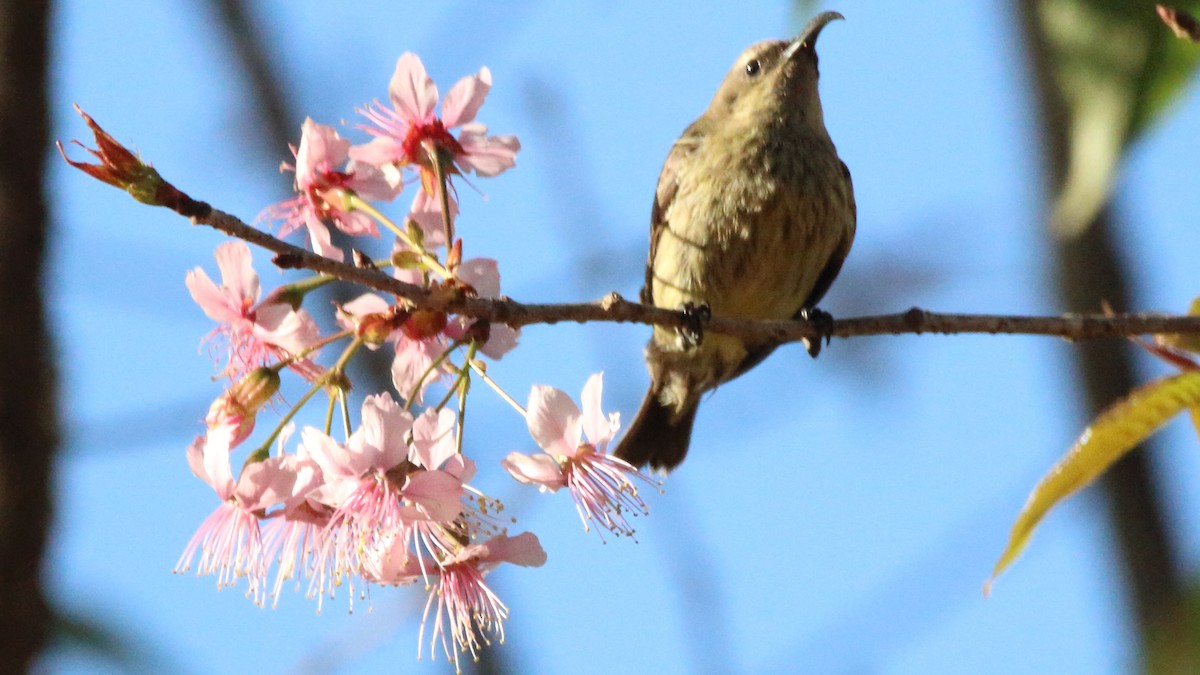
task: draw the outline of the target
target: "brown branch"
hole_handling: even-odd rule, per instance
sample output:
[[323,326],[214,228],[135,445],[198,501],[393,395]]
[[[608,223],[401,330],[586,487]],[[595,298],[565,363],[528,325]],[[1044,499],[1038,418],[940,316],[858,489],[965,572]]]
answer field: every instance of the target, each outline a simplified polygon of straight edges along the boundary
[[[525,304],[509,299],[466,298],[452,293],[430,290],[398,280],[381,271],[338,262],[287,243],[217,209],[200,209],[201,213],[190,215],[193,223],[211,227],[275,253],[274,262],[281,267],[307,269],[403,298],[422,308],[447,311],[517,327],[540,323],[577,322],[627,322],[677,327],[686,326],[690,318],[683,313],[627,301],[615,293],[590,303],[554,304]],[[1200,316],[1177,316],[1157,314],[1073,315],[1054,317],[934,313],[914,307],[903,313],[849,318],[833,321],[833,337],[935,333],[940,334],[1017,334],[1059,336],[1071,340],[1155,334],[1200,334]],[[817,338],[820,329],[809,321],[755,321],[714,317],[703,326],[706,331],[780,343]]]

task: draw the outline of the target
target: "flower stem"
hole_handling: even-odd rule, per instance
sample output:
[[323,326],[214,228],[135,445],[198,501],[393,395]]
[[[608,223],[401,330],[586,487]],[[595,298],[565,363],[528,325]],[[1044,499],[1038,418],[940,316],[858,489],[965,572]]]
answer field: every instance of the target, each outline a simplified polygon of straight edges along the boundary
[[448,187],[448,178],[441,154],[435,146],[429,150],[439,191],[438,195],[447,250],[452,248],[454,241],[454,231],[449,204]]
[[[356,338],[346,349],[332,368],[316,381],[294,406],[284,415],[263,444],[248,456],[244,465],[248,465],[254,462],[262,461],[269,457],[270,448],[284,428],[299,411],[316,393],[325,387],[335,383],[342,378],[345,365],[363,343],[361,338]],[[331,423],[327,417],[327,432]]]
[[454,394],[458,392],[465,379],[469,379],[469,369],[465,366],[461,368],[454,367],[457,374],[455,380],[446,394],[434,408],[435,411],[440,411],[449,401]]
[[507,402],[524,418],[527,414],[525,409],[497,383],[486,373],[486,367],[477,360],[471,359],[469,362],[470,366],[501,398]]
[[281,419],[269,436],[259,447],[246,458],[243,468],[253,463],[266,460],[270,454],[270,449],[284,428],[301,408],[312,398],[314,394],[322,389],[324,385],[324,381],[317,381]]
[[271,367],[278,371],[284,367],[289,366],[296,361],[307,358],[311,354],[315,352],[323,347],[336,341],[352,335],[353,331],[347,330],[323,338],[295,354],[291,354]]
[[352,193],[346,192],[344,196],[348,208],[365,212],[391,231],[413,251],[419,255],[423,264],[429,269],[435,272],[444,279],[452,279],[454,275],[420,244],[415,241],[409,233],[383,214],[369,203]]
[[350,419],[350,412],[348,402],[348,396],[344,390],[339,389],[337,395],[340,403],[343,420],[345,438],[348,440],[352,433],[352,427]]
[[336,395],[330,395],[327,410],[325,424],[323,430],[326,436],[330,436],[332,427],[334,413],[337,399]]
[[[464,366],[463,371],[465,376],[459,390],[458,424],[456,432],[456,452],[461,455],[463,452],[463,442],[465,425],[466,405],[466,399],[470,386],[470,369]],[[478,346],[478,342],[472,341],[468,349],[466,360],[468,364],[473,362]]]
[[405,402],[404,410],[411,411],[412,406],[426,380],[444,363],[450,354],[463,343],[460,341],[455,341],[440,354],[422,374],[409,392]]

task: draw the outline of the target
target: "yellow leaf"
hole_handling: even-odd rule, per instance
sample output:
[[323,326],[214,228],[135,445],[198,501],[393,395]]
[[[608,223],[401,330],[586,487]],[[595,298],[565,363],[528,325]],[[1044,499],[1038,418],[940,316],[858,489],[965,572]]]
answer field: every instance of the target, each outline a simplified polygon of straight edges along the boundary
[[[1155,336],[1155,342],[1161,345],[1198,354],[1200,354],[1200,335],[1190,334],[1165,334]],[[1200,297],[1198,297],[1191,302],[1187,315],[1191,316],[1200,315]]]
[[[1189,371],[1144,385],[1102,412],[1083,433],[1072,448],[1041,480],[1029,496],[1011,531],[1009,542],[984,587],[985,596],[997,576],[1017,558],[1026,546],[1033,531],[1047,512],[1056,504],[1088,484],[1170,418],[1186,408],[1194,410],[1200,405],[1200,371]],[[1199,413],[1193,411],[1193,420],[1200,424]]]

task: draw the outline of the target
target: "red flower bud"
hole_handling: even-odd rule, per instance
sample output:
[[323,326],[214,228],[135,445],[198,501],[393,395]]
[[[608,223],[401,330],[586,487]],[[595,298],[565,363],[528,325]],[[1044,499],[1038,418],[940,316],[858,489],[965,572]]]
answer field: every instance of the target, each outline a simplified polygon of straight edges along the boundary
[[188,217],[208,215],[212,210],[208,204],[194,200],[163,179],[153,167],[143,161],[100,127],[92,118],[75,105],[75,110],[82,116],[92,132],[97,146],[95,150],[88,148],[78,141],[72,141],[100,160],[100,164],[90,164],[69,160],[61,142],[56,143],[61,155],[68,164],[83,171],[94,178],[127,191],[136,200],[143,203],[168,207]]
[[401,327],[405,335],[411,339],[416,340],[428,339],[440,333],[447,325],[447,316],[444,312],[419,309],[411,313],[411,314]]

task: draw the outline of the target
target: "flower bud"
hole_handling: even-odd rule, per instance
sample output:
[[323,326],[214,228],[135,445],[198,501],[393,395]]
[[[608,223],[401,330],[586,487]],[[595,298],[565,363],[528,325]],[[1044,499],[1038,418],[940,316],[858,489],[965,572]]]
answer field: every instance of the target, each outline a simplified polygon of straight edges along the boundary
[[400,327],[408,338],[415,340],[427,339],[436,336],[447,326],[447,316],[445,312],[419,309],[412,312],[406,321]]
[[212,403],[205,421],[210,431],[226,426],[231,429],[230,447],[236,446],[248,437],[253,431],[257,412],[279,390],[280,378],[278,373],[270,368],[260,367],[246,375],[233,386],[227,390]]
[[260,367],[248,373],[228,391],[230,398],[248,414],[254,414],[276,394],[280,387],[281,379],[279,374],[276,370],[266,367]]
[[74,161],[68,158],[62,143],[56,143],[61,155],[68,164],[83,171],[92,177],[126,191],[136,200],[145,204],[163,206],[189,217],[206,216],[211,212],[211,205],[193,199],[170,184],[156,170],[102,129],[92,118],[76,105],[75,110],[81,115],[93,134],[97,149],[88,148],[78,141],[73,141],[100,161],[99,165]]

